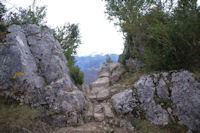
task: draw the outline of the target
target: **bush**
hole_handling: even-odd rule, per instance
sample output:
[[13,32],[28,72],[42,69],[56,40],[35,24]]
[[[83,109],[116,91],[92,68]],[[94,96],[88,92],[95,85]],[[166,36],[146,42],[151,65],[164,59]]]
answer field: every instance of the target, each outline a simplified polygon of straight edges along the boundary
[[110,20],[115,20],[117,17],[117,25],[119,25],[124,35],[125,41],[123,54],[119,58],[120,62],[125,65],[128,58],[137,58],[141,61],[142,67],[150,71],[159,71],[164,70],[183,69],[194,70],[200,68],[200,37],[200,7],[197,3],[197,0],[179,0],[175,2],[170,0],[162,1],[152,1],[136,0],[126,1],[118,0],[120,1],[111,0],[106,2],[106,6],[108,15]]
[[105,61],[106,64],[113,63],[113,62],[110,56],[108,55],[106,55],[106,63]]
[[8,23],[13,24],[19,24],[17,25],[26,24],[30,24],[43,25],[47,22],[45,21],[46,13],[46,7],[44,6],[40,7],[36,7],[35,11],[32,10],[30,5],[30,7],[27,9],[20,8],[19,7],[18,12],[10,12],[7,19]]
[[3,22],[3,18],[5,13],[6,13],[5,5],[1,2],[0,3],[0,22]]
[[84,76],[83,72],[81,72],[79,67],[78,66],[74,66],[75,62],[75,58],[74,56],[76,53],[77,47],[78,49],[79,44],[81,44],[79,28],[78,29],[78,24],[72,24],[68,23],[61,27],[57,27],[54,31],[54,35],[61,45],[64,54],[68,62],[68,66],[70,74],[76,85],[82,85],[84,81]]
[[84,81],[84,76],[83,72],[81,72],[79,67],[77,66],[75,66],[71,65],[70,67],[69,65],[69,70],[70,74],[74,81],[76,85],[82,85]]
[[0,132],[3,133],[49,133],[55,131],[56,127],[53,126],[45,122],[44,121],[46,117],[50,117],[54,113],[50,111],[44,111],[44,109],[37,109],[33,108],[28,105],[19,105],[19,103],[11,99],[7,99],[0,97]]
[[149,71],[154,70],[160,70],[158,71],[165,70],[171,70],[176,69],[178,68],[178,64],[176,64],[176,62],[173,57],[173,50],[170,46],[155,44],[151,43],[153,44],[146,45],[144,49],[144,53],[142,53],[144,65],[143,67],[147,70]]

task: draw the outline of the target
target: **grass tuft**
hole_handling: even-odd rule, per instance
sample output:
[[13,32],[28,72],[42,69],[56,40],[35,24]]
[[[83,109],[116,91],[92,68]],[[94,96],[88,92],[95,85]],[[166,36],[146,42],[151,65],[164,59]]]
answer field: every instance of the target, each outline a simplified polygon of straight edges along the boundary
[[44,115],[44,111],[37,109],[31,107],[27,105],[20,105],[17,103],[10,100],[5,100],[4,98],[0,98],[0,133],[48,133],[53,131],[54,129],[49,125],[42,121],[42,119]]
[[143,120],[132,118],[131,121],[132,125],[135,127],[138,132],[143,133],[185,133],[187,132],[187,128],[184,126],[179,125],[175,124],[170,124],[166,126],[159,126],[151,124],[149,121],[145,120]]

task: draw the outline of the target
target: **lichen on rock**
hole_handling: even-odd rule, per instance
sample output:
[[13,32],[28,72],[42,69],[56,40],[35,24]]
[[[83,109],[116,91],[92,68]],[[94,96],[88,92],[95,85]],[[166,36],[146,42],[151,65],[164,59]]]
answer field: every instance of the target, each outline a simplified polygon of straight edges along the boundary
[[[63,53],[60,45],[58,41],[54,38],[52,30],[46,27],[42,28],[36,25],[30,24],[24,25],[12,25],[8,27],[8,33],[5,40],[9,47],[0,46],[0,95],[5,97],[9,97],[24,103],[26,103],[36,107],[44,107],[52,110],[55,112],[65,114],[69,112],[75,114],[82,111],[87,103],[85,98],[82,92],[77,89],[72,80],[69,74],[67,66],[67,61]],[[72,108],[76,102],[76,108]],[[20,72],[24,74],[15,75]],[[70,117],[65,120],[69,121]]]
[[146,119],[150,120],[153,124],[164,125],[171,123],[176,123],[187,126],[191,130],[196,131],[200,131],[200,116],[199,118],[200,110],[200,83],[194,78],[190,72],[186,71],[172,71],[170,72],[164,72],[156,74],[148,75],[141,77],[139,81],[134,84],[134,87],[137,88],[138,96],[141,103],[140,107],[143,109],[146,114]]

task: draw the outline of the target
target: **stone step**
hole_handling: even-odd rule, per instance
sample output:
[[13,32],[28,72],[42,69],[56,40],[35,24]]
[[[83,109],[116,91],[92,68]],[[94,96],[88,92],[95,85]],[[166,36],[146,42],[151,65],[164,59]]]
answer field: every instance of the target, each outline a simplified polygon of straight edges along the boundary
[[90,120],[94,119],[96,121],[102,121],[106,118],[114,118],[114,113],[112,112],[111,105],[110,103],[99,103],[101,104],[95,103],[89,103],[89,107],[87,112],[86,115],[86,120]]
[[111,93],[110,92],[110,88],[108,87],[104,88],[106,87],[96,87],[92,88],[92,89],[89,94],[88,97],[90,100],[94,100],[101,101],[105,100],[110,97]]
[[103,78],[98,78],[95,82],[91,83],[90,86],[91,88],[100,87],[109,87],[110,85],[110,79],[107,77],[101,77]]

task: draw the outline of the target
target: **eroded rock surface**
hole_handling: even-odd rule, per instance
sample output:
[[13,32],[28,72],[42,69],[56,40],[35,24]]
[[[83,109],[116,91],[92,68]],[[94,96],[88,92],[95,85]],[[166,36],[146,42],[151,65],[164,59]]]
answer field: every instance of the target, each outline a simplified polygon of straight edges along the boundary
[[[67,66],[67,62],[61,48],[59,42],[55,39],[53,35],[53,31],[48,28],[36,26],[36,25],[29,24],[20,26],[16,25],[11,25],[8,29],[8,33],[6,36],[6,45],[0,45],[0,95],[5,97],[9,97],[34,106],[39,107],[44,106],[58,113],[69,114],[74,114],[76,117],[76,113],[82,111],[86,105],[86,101],[82,92],[78,90],[70,78]],[[67,121],[70,118],[66,118]]]
[[133,109],[137,106],[136,102],[137,104],[137,101],[133,95],[133,93],[131,89],[127,89],[129,90],[126,90],[114,95],[115,96],[112,96],[111,100],[116,112],[120,115],[124,115],[129,113],[133,111]]
[[147,119],[151,121],[152,123],[160,125],[165,125],[169,123],[174,122],[182,125],[186,125],[191,131],[195,131],[200,132],[200,84],[192,75],[192,74],[187,71],[178,72],[174,71],[175,72],[165,72],[141,77],[139,81],[134,84],[134,87],[137,88],[138,96],[141,103],[140,107],[144,110]]
[[[109,123],[97,122],[92,122],[88,123],[78,127],[71,127],[59,129],[58,131],[54,132],[55,133],[137,133],[136,131],[132,131],[129,129],[123,127],[117,126],[119,127],[115,127],[115,125],[113,122],[113,127],[111,127],[111,126],[107,124]],[[123,124],[122,126],[124,126]],[[126,126],[126,123],[125,124]]]
[[98,78],[108,77],[110,79],[110,83],[112,84],[118,81],[122,75],[125,71],[125,69],[118,63],[114,64],[116,63],[110,63],[102,65],[98,73]]
[[[111,63],[109,64],[104,64],[99,71],[98,75],[98,79],[90,85],[90,89],[89,90],[86,86],[85,89],[87,93],[86,97],[87,96],[89,103],[89,107],[85,117],[87,122],[99,122],[98,126],[102,124],[104,128],[100,128],[100,132],[125,132],[123,133],[135,132],[135,129],[128,122],[124,121],[120,124],[120,120],[119,116],[116,116],[112,106],[111,97],[116,93],[114,92],[113,92],[111,87],[113,83],[119,80],[124,70],[119,64],[115,64]],[[94,132],[98,132],[97,126],[96,128],[95,126],[96,131]],[[77,129],[73,129],[74,132]],[[88,129],[86,132],[90,132]],[[107,129],[105,131],[104,127],[105,128]]]

